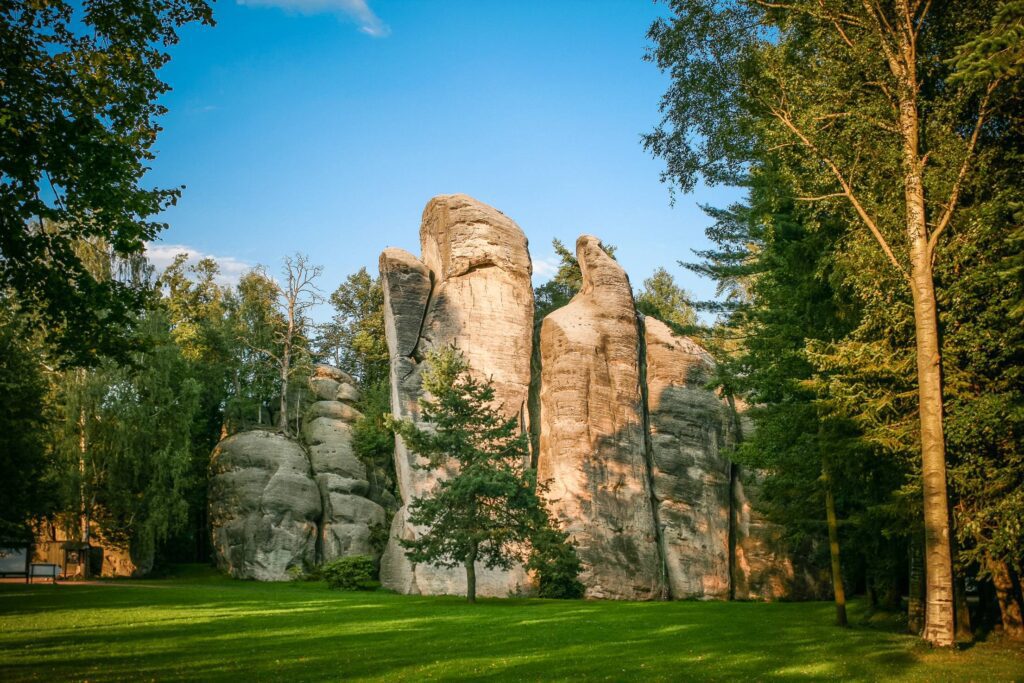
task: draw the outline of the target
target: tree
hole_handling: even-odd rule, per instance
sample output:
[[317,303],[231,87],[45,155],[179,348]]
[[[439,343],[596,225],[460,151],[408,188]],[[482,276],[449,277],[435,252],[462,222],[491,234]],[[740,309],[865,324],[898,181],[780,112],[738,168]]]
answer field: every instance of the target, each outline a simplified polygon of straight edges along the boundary
[[[255,424],[264,425],[264,408],[278,390],[279,373],[272,360],[280,356],[280,346],[276,333],[286,325],[277,307],[278,286],[262,268],[256,268],[242,275],[233,295],[227,300],[228,316],[227,322],[236,352],[227,407],[229,431],[240,429],[251,423],[251,417],[255,417]],[[269,409],[267,412],[267,425],[271,422]]]
[[515,561],[525,560],[525,550],[535,530],[541,528],[547,517],[536,491],[535,471],[523,468],[528,458],[527,436],[520,433],[518,417],[506,418],[494,405],[495,394],[491,384],[474,380],[459,352],[452,347],[431,352],[423,376],[423,387],[431,398],[421,400],[421,420],[431,426],[423,430],[410,421],[393,422],[395,429],[412,451],[427,459],[431,467],[454,462],[458,471],[440,482],[430,495],[413,499],[409,509],[409,522],[428,529],[419,539],[400,541],[412,563],[426,562],[443,567],[465,566],[468,603],[476,602],[476,567],[478,562],[489,568],[510,568]]
[[141,185],[160,127],[155,120],[166,110],[157,100],[169,87],[156,74],[169,59],[167,48],[177,42],[177,29],[192,22],[213,25],[211,9],[205,0],[92,0],[79,9],[65,0],[31,3],[5,0],[0,1],[0,157],[0,286],[15,290],[25,309],[38,312],[37,324],[70,362],[97,363],[102,354],[125,350],[133,315],[145,306],[146,292],[118,279],[95,279],[75,248],[82,239],[103,238],[120,258],[140,253],[164,226],[150,218],[178,199],[180,189],[147,189]]
[[[254,374],[263,374],[257,365],[269,361],[275,369],[279,403],[276,427],[285,433],[289,432],[288,411],[292,376],[301,370],[309,370],[310,353],[309,342],[312,325],[308,311],[323,300],[315,281],[322,273],[322,267],[311,264],[307,256],[296,254],[283,258],[282,285],[268,276],[262,268],[255,269],[239,284],[244,286],[243,300],[246,305],[239,318],[238,340],[249,348],[253,355],[249,363],[255,362]],[[246,336],[249,331],[257,332],[257,336]],[[261,417],[262,407],[258,406],[257,410]]]
[[0,478],[4,483],[0,490],[0,539],[9,542],[25,542],[31,538],[30,524],[32,520],[47,513],[50,498],[41,480],[46,467],[45,448],[47,383],[38,360],[38,348],[24,340],[26,328],[16,302],[10,297],[0,296],[0,392],[5,398],[5,408],[0,413]]
[[307,315],[308,310],[323,300],[315,284],[315,279],[322,274],[322,267],[311,265],[305,255],[297,254],[293,257],[285,257],[282,273],[286,284],[278,287],[278,299],[285,324],[278,334],[281,351],[278,361],[280,372],[280,386],[281,392],[278,428],[287,433],[288,427],[288,395],[290,378],[299,365],[293,362],[297,351],[305,345],[308,338],[309,321]]
[[856,585],[863,579],[873,596],[878,585],[889,602],[900,593],[891,556],[900,552],[898,543],[882,541],[881,518],[872,512],[900,485],[902,473],[886,462],[880,450],[869,445],[851,418],[831,404],[827,390],[829,377],[813,366],[807,348],[813,344],[843,338],[859,320],[859,306],[842,287],[835,253],[843,225],[827,214],[793,201],[784,182],[767,163],[753,169],[747,181],[748,196],[744,204],[710,212],[716,222],[706,231],[714,247],[698,253],[704,261],[688,267],[717,279],[720,292],[742,281],[742,292],[716,307],[723,315],[710,336],[719,360],[716,381],[730,394],[741,396],[750,407],[746,414],[753,424],[733,456],[737,463],[757,469],[763,476],[759,506],[767,518],[782,525],[788,544],[808,568],[830,566],[838,624],[846,624],[844,575]]
[[[912,300],[927,572],[926,641],[947,646],[954,641],[953,576],[943,423],[943,393],[934,264],[942,252],[941,237],[954,220],[982,153],[998,139],[1000,128],[992,122],[1009,77],[994,74],[978,80],[952,79],[950,63],[960,43],[988,29],[988,3],[933,3],[916,0],[889,5],[866,0],[860,5],[826,0],[794,0],[790,2],[675,0],[673,19],[654,22],[649,35],[657,43],[649,57],[672,74],[672,83],[663,100],[664,122],[645,141],[648,148],[668,162],[665,177],[687,191],[700,175],[710,182],[734,182],[749,164],[768,158],[779,159],[799,202],[820,203],[847,217],[851,229],[876,244],[878,282],[900,288]],[[901,193],[892,193],[892,178],[901,178]]]
[[130,364],[121,365],[107,358],[98,368],[70,370],[55,381],[49,483],[59,492],[64,520],[69,531],[77,527],[80,542],[90,544],[95,528],[104,541],[129,548],[133,560],[144,566],[151,560],[158,544],[183,527],[188,518],[187,492],[190,486],[191,427],[198,405],[198,388],[170,334],[169,322],[160,310],[148,312],[136,327],[147,336],[147,351],[135,353]]
[[671,274],[665,268],[657,268],[651,277],[644,281],[643,288],[636,296],[636,305],[639,312],[656,318],[680,331],[685,331],[694,326],[697,321],[695,312],[690,302],[690,295],[676,284]]
[[375,385],[387,378],[389,357],[385,338],[383,300],[383,289],[378,278],[372,278],[364,267],[351,275],[331,294],[329,301],[336,311],[331,321],[321,327],[320,336],[318,340],[320,354],[333,360],[335,365],[355,378],[365,387]]
[[158,278],[157,285],[162,294],[159,304],[168,316],[171,335],[188,367],[190,375],[198,387],[198,407],[191,428],[191,461],[190,484],[187,494],[190,520],[187,529],[165,545],[166,551],[178,560],[206,561],[208,555],[207,480],[210,452],[219,440],[226,434],[229,422],[228,409],[232,380],[237,371],[242,348],[233,337],[228,314],[233,297],[232,289],[218,283],[219,267],[214,259],[206,258],[188,266],[186,254],[179,254]]

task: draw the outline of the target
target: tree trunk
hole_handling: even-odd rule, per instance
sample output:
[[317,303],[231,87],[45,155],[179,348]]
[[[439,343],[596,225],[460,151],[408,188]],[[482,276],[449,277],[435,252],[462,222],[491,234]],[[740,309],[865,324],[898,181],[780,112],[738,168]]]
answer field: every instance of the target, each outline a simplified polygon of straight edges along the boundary
[[889,57],[890,68],[898,83],[898,121],[904,177],[905,214],[910,266],[910,283],[914,307],[922,462],[926,596],[925,620],[923,638],[935,646],[950,646],[954,645],[954,594],[943,424],[943,397],[937,311],[927,219],[924,182],[924,162],[920,154],[919,113],[917,103],[920,88],[916,70],[916,42],[914,34],[904,27],[913,26],[914,21],[905,2],[900,7],[899,27],[892,29],[899,54]]
[[280,378],[281,378],[281,388],[280,411],[278,419],[278,428],[283,432],[287,434],[288,430],[287,411],[287,397],[289,378],[290,350],[286,345],[282,358]]
[[830,476],[825,472],[825,496],[833,588],[836,613],[837,626],[844,627],[848,625],[846,610],[845,590],[843,585],[840,558],[840,550],[835,505]]
[[[736,599],[736,545],[738,541],[738,524],[735,500],[736,490],[740,475],[739,465],[730,461],[729,468],[729,498],[730,504],[728,534],[728,570],[729,582],[728,599],[731,601]],[[734,448],[743,443],[742,423],[738,411],[734,395],[730,390],[725,392],[732,422],[732,437],[730,446]]]
[[937,646],[951,646],[954,642],[954,618],[953,579],[943,426],[941,369],[938,336],[936,303],[931,265],[924,240],[920,239],[912,246],[913,286],[917,348],[924,513],[926,592],[924,639]]
[[280,367],[281,388],[280,413],[278,420],[278,428],[286,434],[288,433],[287,402],[291,355],[296,323],[295,305],[298,294],[289,290],[287,317],[287,328],[283,343]]
[[953,580],[943,423],[943,396],[936,300],[931,255],[929,250],[922,161],[919,154],[919,123],[917,106],[916,57],[911,44],[903,46],[905,74],[902,93],[899,104],[899,120],[903,143],[904,186],[907,234],[911,269],[910,280],[914,307],[922,462],[926,588],[924,639],[936,646],[954,645],[954,619]]
[[[89,555],[88,548],[91,539],[90,537],[92,498],[86,494],[86,458],[88,446],[86,431],[86,417],[84,405],[79,409],[79,460],[78,464],[80,480],[79,485],[80,503],[81,507],[80,514],[80,554],[84,545],[86,557],[84,563],[80,564],[82,568],[82,577],[86,579],[90,578]],[[80,382],[84,389],[85,373],[83,369],[80,373]]]
[[1024,618],[1022,614],[1021,606],[1015,594],[1012,575],[1008,566],[1005,562],[997,560],[987,555],[986,560],[987,569],[989,570],[995,590],[1005,637],[1015,640],[1024,640]]
[[924,579],[922,547],[921,538],[915,533],[911,539],[910,548],[909,571],[908,610],[908,631],[916,635],[922,633],[924,622],[924,606],[923,601],[925,584]]
[[477,544],[473,543],[470,552],[466,559],[465,564],[467,580],[467,602],[471,604],[476,603],[476,577],[475,564],[478,552]]

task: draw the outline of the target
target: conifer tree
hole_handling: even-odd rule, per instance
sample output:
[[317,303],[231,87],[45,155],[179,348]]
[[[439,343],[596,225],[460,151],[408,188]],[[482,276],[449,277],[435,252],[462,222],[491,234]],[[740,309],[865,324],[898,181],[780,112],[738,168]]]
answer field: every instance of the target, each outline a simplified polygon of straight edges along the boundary
[[[565,538],[553,533],[537,490],[535,472],[525,466],[529,459],[527,438],[515,417],[507,419],[495,404],[495,392],[490,382],[481,382],[470,375],[467,364],[453,346],[430,353],[422,384],[430,398],[421,400],[421,420],[431,425],[425,430],[406,420],[393,425],[412,451],[427,459],[429,468],[452,463],[458,468],[428,495],[414,499],[410,507],[410,523],[429,529],[421,538],[401,541],[411,562],[447,567],[465,566],[467,580],[467,601],[475,603],[477,563],[489,568],[511,568],[514,563],[526,560],[531,540],[536,537],[538,550],[554,556],[565,552]],[[572,564],[555,560],[551,563],[535,562],[545,566]]]

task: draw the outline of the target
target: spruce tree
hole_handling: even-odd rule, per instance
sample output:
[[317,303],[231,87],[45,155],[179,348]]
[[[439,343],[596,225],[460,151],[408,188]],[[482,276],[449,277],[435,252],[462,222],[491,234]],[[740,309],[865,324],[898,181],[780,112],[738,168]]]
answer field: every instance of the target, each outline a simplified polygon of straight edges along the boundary
[[[517,417],[506,418],[495,403],[495,392],[490,382],[482,382],[469,375],[467,363],[453,346],[430,353],[422,384],[430,399],[421,399],[421,420],[431,426],[425,430],[408,421],[394,422],[394,427],[412,451],[427,459],[429,467],[455,463],[457,472],[440,482],[430,494],[414,499],[410,506],[410,523],[429,529],[421,538],[401,541],[411,562],[446,567],[465,566],[467,580],[467,601],[475,603],[477,562],[488,568],[511,568],[515,562],[526,561],[532,538],[541,539],[534,554],[565,555],[566,539],[553,532],[537,491],[535,472],[528,468],[528,440],[520,430]],[[545,567],[552,564],[534,559],[534,564]],[[554,562],[563,568],[572,563]]]

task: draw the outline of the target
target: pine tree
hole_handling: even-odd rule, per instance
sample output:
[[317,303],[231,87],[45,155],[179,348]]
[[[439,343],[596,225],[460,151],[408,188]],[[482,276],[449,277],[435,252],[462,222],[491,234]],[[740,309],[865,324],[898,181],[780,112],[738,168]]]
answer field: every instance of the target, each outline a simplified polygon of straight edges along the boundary
[[453,346],[430,353],[422,385],[431,398],[421,400],[421,419],[431,426],[425,430],[408,421],[394,422],[394,427],[412,451],[427,459],[432,468],[447,462],[457,464],[457,471],[428,495],[414,499],[410,506],[410,523],[429,529],[421,538],[401,541],[411,562],[447,567],[465,566],[468,602],[475,603],[477,563],[489,568],[509,568],[526,559],[531,539],[543,534],[542,552],[564,552],[564,539],[553,536],[537,489],[535,472],[524,466],[529,461],[527,436],[520,431],[517,417],[506,418],[496,405],[493,387],[472,377],[464,360]]

